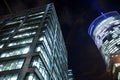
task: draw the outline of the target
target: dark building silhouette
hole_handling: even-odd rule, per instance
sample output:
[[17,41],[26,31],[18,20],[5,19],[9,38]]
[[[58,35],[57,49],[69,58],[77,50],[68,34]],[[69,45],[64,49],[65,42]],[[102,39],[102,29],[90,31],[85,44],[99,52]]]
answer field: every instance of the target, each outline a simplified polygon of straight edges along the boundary
[[95,43],[100,51],[103,57],[103,58],[105,61],[107,67],[106,70],[110,75],[112,80],[120,80],[120,14],[118,12],[114,11],[110,12],[109,12],[102,15],[93,21],[93,22],[90,27],[88,32],[89,32],[90,35],[95,42]]
[[36,8],[25,11],[23,13],[5,16],[4,18],[0,19],[0,80],[46,80],[67,80],[67,73],[68,67],[67,62],[67,53],[63,38],[60,27],[55,10],[54,5],[52,4],[48,4],[45,6],[43,6],[39,8]]

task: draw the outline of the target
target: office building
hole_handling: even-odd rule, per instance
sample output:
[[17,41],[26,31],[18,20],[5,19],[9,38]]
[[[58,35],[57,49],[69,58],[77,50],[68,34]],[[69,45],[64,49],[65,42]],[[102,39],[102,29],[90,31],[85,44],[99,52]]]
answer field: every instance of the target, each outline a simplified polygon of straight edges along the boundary
[[107,68],[106,68],[109,73],[111,74],[112,80],[120,80],[120,15],[117,11],[114,11],[106,13],[95,19],[91,25],[90,26],[88,32],[89,34],[92,38],[97,46],[97,47],[101,53],[101,54],[103,57],[107,66]]
[[68,69],[68,80],[75,80],[73,78],[73,74],[72,69]]
[[51,4],[48,4],[39,8],[29,9],[31,10],[24,11],[21,13],[12,15],[8,15],[0,19],[0,80],[67,80],[67,53],[63,38],[57,16],[55,10],[54,6],[51,2]]

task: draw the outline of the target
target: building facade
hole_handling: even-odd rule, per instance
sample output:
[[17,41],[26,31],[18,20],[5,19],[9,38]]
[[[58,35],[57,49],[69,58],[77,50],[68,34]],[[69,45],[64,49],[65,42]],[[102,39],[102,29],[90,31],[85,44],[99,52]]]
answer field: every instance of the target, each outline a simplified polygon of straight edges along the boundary
[[110,72],[112,79],[113,80],[120,80],[120,14],[118,12],[114,11],[106,13],[95,19],[91,25],[90,26],[88,32],[89,34],[92,38],[97,46],[97,47],[101,53],[104,59],[107,66],[107,71]]
[[68,80],[74,80],[73,75],[72,69],[68,69]]
[[55,9],[53,4],[51,3],[52,4],[48,4],[39,8],[36,8],[25,11],[23,13],[12,15],[5,16],[3,19],[0,19],[0,80],[67,80],[67,68],[68,70],[67,63],[67,53],[63,38],[58,20]]

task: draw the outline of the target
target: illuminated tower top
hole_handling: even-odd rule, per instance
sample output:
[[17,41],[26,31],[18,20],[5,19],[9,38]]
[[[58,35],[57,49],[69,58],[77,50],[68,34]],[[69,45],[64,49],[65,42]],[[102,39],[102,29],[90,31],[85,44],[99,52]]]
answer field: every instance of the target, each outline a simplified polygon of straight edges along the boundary
[[115,54],[120,53],[120,14],[116,11],[111,11],[113,12],[109,12],[102,15],[95,19],[90,26],[88,32],[89,34],[92,38],[97,46],[97,47],[100,51],[102,54],[103,58],[104,58],[106,63],[108,64],[106,65],[109,65],[110,59],[110,55],[113,54],[111,55]]

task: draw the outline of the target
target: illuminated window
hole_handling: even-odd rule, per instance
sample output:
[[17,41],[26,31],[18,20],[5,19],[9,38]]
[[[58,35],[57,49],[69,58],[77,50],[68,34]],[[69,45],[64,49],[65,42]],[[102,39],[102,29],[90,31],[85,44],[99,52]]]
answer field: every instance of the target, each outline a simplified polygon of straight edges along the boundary
[[10,38],[7,36],[4,36],[0,37],[1,42],[2,41],[7,40]]
[[118,80],[120,80],[120,72],[118,72]]
[[59,76],[55,74],[55,71],[53,71],[53,74],[54,80],[58,80],[57,76]]
[[44,14],[44,12],[39,12],[37,13],[35,13],[33,14],[27,16],[30,17],[38,15]]
[[4,44],[0,44],[0,48],[2,48]]
[[26,17],[24,16],[20,16],[13,19],[14,20],[21,20],[22,18],[22,20]]
[[25,26],[18,30],[19,31],[23,31],[31,29],[34,29],[40,27],[38,25],[34,25],[32,26],[26,26],[28,27]]
[[35,19],[37,20],[33,20],[29,21],[29,20],[24,23],[23,25],[30,25],[40,23],[41,19]]
[[17,80],[18,76],[18,74],[12,74],[10,75],[6,75],[0,76],[0,80]]
[[28,39],[23,39],[18,41],[14,41],[9,44],[8,46],[13,46],[22,44],[31,43],[33,39],[34,38],[26,38]]
[[29,76],[28,74],[25,80],[41,80],[33,73],[29,73]]
[[34,20],[35,19],[42,18],[44,16],[42,15],[38,16],[37,16],[29,18],[29,20]]
[[32,61],[32,65],[33,67],[37,67],[40,72],[42,75],[44,79],[45,80],[49,80],[49,77],[48,72],[47,72],[45,67],[39,57],[34,57]]
[[43,45],[41,44],[42,45],[38,45],[36,48],[36,52],[40,52],[40,55],[41,53],[44,58],[49,68],[51,67],[51,63],[49,58],[48,57],[47,53]]
[[17,38],[26,37],[36,34],[36,32],[34,31],[32,32],[27,32],[19,34],[17,34],[12,38]]
[[6,26],[15,24],[20,23],[23,21],[21,20],[17,21],[12,21],[8,22],[5,24]]
[[43,41],[43,43],[47,49],[50,55],[52,55],[51,49],[49,44],[48,43],[48,42],[45,36],[43,35],[41,35],[39,39],[39,41]]
[[21,68],[24,62],[24,59],[19,59],[17,60],[13,60],[4,62],[0,62],[0,71],[4,71],[8,70],[19,69]]
[[4,30],[0,32],[2,34],[9,34],[14,32],[16,30],[10,29],[6,30]]
[[6,50],[5,52],[1,53],[0,58],[8,57],[17,55],[26,54],[29,52],[30,47],[28,46],[24,47],[14,49]]

